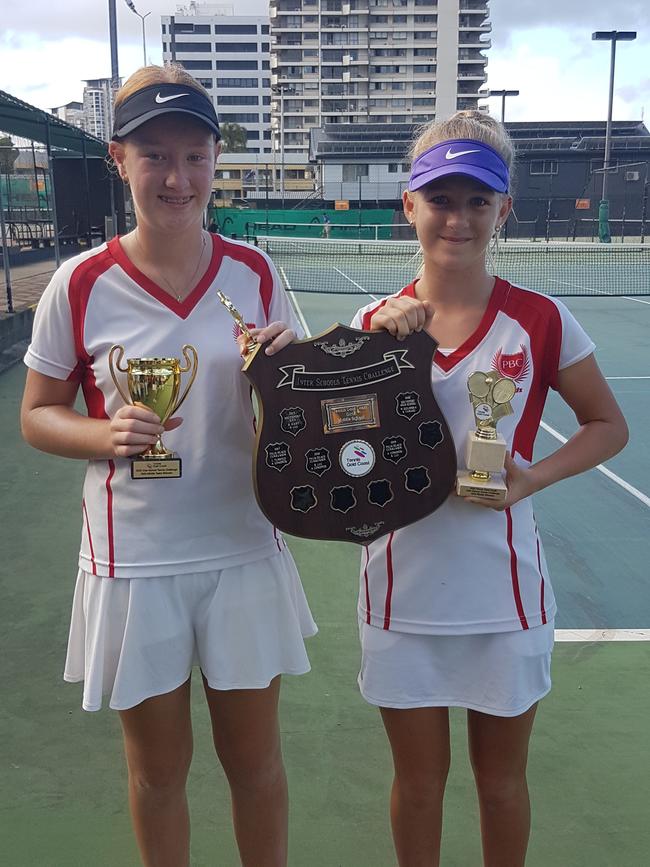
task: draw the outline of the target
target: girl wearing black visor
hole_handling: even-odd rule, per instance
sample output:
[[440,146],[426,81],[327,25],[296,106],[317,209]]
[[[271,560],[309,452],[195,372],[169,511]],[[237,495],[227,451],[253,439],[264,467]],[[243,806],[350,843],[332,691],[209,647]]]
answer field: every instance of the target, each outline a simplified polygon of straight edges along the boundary
[[[190,685],[192,665],[198,663],[212,723],[214,745],[231,787],[235,834],[245,867],[285,867],[287,856],[287,786],[281,751],[277,710],[281,676],[310,670],[302,638],[316,631],[295,566],[282,538],[263,516],[254,499],[250,470],[254,431],[250,394],[242,376],[238,328],[217,297],[218,289],[229,295],[258,342],[272,355],[294,339],[299,326],[270,259],[252,246],[205,232],[202,225],[220,149],[218,120],[209,94],[180,67],[148,67],[134,73],[115,97],[115,130],[108,150],[123,181],[130,186],[138,225],[132,232],[69,260],[57,271],[41,300],[26,361],[29,369],[22,413],[23,435],[35,448],[88,462],[82,508],[82,539],[64,679],[84,682],[83,708],[98,711],[104,694],[121,716],[128,769],[131,813],[143,864],[160,867],[189,865],[189,820],[185,788],[192,752]],[[123,345],[125,358],[178,358],[185,343],[197,348],[198,372],[178,417],[164,423],[143,405],[126,405],[114,385],[107,360],[113,344]],[[182,455],[182,474],[176,478],[132,479],[129,459],[154,444],[164,429],[166,446]],[[84,392],[87,416],[73,408],[80,385]]]

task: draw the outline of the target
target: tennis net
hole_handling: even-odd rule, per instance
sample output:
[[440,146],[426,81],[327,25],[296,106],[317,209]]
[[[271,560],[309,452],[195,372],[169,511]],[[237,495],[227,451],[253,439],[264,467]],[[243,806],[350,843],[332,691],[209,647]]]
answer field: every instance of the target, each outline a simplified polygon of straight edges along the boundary
[[[507,242],[500,245],[498,252],[487,262],[490,271],[514,283],[552,295],[588,295],[593,296],[650,295],[650,245],[635,244],[613,245],[582,243]],[[287,288],[294,291],[348,293],[366,292],[378,295],[386,295],[398,291],[415,277],[421,265],[421,254],[418,241],[358,240],[267,237],[261,236],[254,239],[256,244],[270,255],[280,272]]]

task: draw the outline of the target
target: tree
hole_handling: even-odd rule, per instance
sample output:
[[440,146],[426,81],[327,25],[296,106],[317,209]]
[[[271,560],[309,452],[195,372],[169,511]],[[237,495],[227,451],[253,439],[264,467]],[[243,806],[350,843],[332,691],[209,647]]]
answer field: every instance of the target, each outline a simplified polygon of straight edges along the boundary
[[12,139],[8,136],[0,136],[0,172],[7,175],[12,173],[15,161],[21,152],[15,146],[14,148]]
[[227,123],[220,124],[222,151],[228,153],[237,153],[246,152],[247,146],[247,134],[245,129],[236,123],[225,122]]

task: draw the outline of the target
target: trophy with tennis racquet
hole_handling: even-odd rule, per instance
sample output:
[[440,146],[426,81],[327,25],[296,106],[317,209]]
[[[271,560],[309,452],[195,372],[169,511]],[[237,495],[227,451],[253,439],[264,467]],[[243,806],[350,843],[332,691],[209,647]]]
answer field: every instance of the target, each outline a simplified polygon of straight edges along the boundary
[[513,412],[510,402],[516,393],[515,383],[507,377],[500,377],[496,371],[485,372],[477,371],[469,377],[467,385],[476,423],[476,429],[468,432],[465,456],[466,470],[458,472],[456,492],[463,497],[482,499],[497,503],[505,502],[507,489],[503,473],[507,445],[503,436],[496,431],[497,421]]

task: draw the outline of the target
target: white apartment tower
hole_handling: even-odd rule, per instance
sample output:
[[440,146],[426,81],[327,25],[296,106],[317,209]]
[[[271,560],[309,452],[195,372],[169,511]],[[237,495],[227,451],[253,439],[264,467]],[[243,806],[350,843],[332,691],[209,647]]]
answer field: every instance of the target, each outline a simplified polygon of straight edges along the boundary
[[269,18],[264,16],[234,16],[232,7],[192,2],[186,7],[178,7],[176,14],[161,17],[163,60],[178,62],[204,86],[212,96],[220,121],[235,123],[247,130],[247,152],[252,153],[271,153],[271,99]]
[[111,79],[107,78],[87,80],[83,92],[83,127],[88,132],[104,141],[109,141],[112,133],[113,123],[113,99]]
[[478,108],[479,88],[485,83],[487,59],[483,52],[489,46],[488,0],[270,0],[273,103],[275,149],[279,149],[281,137],[286,151],[308,150],[310,128],[329,123],[347,124],[380,123],[420,123],[450,115],[459,108]]

